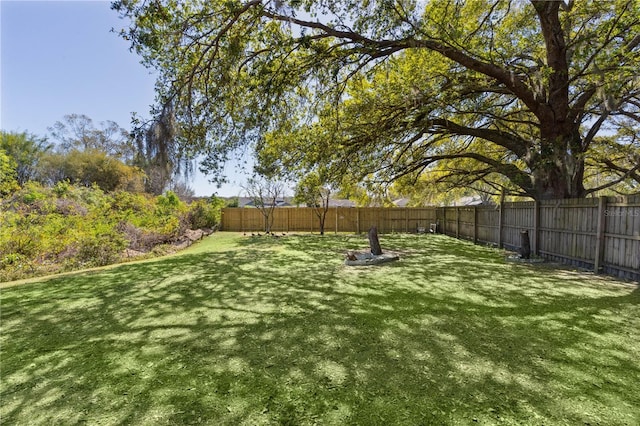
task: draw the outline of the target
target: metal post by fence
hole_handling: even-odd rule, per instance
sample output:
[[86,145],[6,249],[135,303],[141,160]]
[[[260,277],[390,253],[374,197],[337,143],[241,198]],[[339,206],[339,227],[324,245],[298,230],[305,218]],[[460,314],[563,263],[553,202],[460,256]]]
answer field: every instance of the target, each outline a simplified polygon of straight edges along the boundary
[[537,201],[534,202],[533,225],[533,246],[532,251],[535,256],[539,255],[539,251],[540,243],[539,245],[540,229],[540,203]]
[[443,213],[443,231],[442,233],[446,235],[447,233],[447,226],[446,211],[446,207],[442,207]]
[[473,215],[473,223],[474,233],[473,238],[474,244],[477,244],[478,240],[478,215],[477,206],[474,206],[473,209],[474,214]]
[[501,200],[499,207],[499,211],[498,230],[498,246],[499,248],[503,248],[503,233],[504,211],[504,204]]
[[409,210],[407,209],[405,209],[405,227],[404,232],[407,233],[408,233],[409,215]]

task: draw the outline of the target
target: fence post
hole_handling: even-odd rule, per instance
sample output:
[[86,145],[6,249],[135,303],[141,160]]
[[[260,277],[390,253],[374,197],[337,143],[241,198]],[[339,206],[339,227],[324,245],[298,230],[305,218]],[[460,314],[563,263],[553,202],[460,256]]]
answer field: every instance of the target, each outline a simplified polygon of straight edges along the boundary
[[291,209],[292,208],[288,208],[287,211],[287,221],[286,232],[290,232],[290,219],[291,213],[290,215]]
[[474,214],[473,217],[473,225],[474,231],[473,238],[474,244],[477,244],[478,238],[478,228],[477,224],[478,220],[478,215],[477,206],[474,206],[473,209]]
[[245,225],[244,212],[244,208],[241,208],[241,228],[243,233],[247,232],[246,231]]
[[599,274],[602,267],[604,257],[605,239],[606,216],[607,197],[601,196],[598,203],[597,230],[597,236],[596,249],[594,263],[594,273]]
[[446,216],[447,218],[446,211],[447,213],[447,208],[443,206],[442,208],[443,210],[443,234],[447,235],[447,221]]
[[358,207],[356,207],[356,223],[357,233],[358,235],[361,233],[360,226],[360,208]]
[[539,201],[534,201],[533,234],[533,249],[532,251],[535,256],[539,255],[539,238],[540,234],[539,233],[540,209],[540,205]]
[[409,211],[408,209],[405,205],[405,228],[404,233],[408,233],[409,213],[408,215]]
[[460,208],[458,207],[455,208],[456,214],[456,238],[459,238],[460,218]]
[[338,206],[336,206],[335,209],[335,234],[339,233],[338,232]]
[[505,202],[501,201],[499,207],[499,211],[498,232],[498,246],[499,248],[503,248],[503,241],[502,236],[504,212],[504,203]]

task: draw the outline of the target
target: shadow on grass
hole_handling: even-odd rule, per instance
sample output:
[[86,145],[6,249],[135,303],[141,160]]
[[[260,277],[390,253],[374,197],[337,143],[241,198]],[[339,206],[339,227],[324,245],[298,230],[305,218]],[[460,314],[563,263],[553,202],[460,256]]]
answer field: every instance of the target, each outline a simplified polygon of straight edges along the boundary
[[239,238],[233,250],[202,252],[2,290],[2,419],[5,424],[296,424],[594,424],[637,424],[640,382],[640,293],[637,288],[541,270],[505,263],[499,252],[441,236],[381,236],[383,248],[402,252],[402,261],[377,267],[350,268],[342,265],[344,251],[368,246],[365,238],[346,235]]

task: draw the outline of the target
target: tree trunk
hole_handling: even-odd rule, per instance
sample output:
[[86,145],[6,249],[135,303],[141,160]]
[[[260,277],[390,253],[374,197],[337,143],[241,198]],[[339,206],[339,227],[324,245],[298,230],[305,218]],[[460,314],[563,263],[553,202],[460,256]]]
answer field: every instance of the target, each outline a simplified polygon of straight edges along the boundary
[[534,162],[528,163],[532,171],[531,175],[533,191],[532,197],[537,200],[554,199],[583,198],[587,195],[583,184],[585,165],[579,142],[570,136],[556,135],[557,139],[565,142],[559,143],[544,142],[542,148],[542,152],[533,155]]
[[371,252],[374,255],[382,255],[382,250],[379,241],[377,232],[377,228],[373,225],[368,232],[368,236],[370,244]]
[[324,235],[325,227],[326,212],[324,212],[319,214],[318,215],[319,221],[320,235]]

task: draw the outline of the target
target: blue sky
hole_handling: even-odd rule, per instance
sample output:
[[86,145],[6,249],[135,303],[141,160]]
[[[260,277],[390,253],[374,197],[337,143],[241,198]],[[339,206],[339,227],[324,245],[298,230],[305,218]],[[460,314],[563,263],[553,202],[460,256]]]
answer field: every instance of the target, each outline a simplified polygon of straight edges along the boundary
[[[48,135],[48,128],[68,114],[87,114],[96,124],[110,119],[129,130],[132,111],[144,117],[148,117],[149,106],[154,102],[154,77],[151,71],[139,63],[140,58],[129,50],[129,44],[111,31],[112,27],[118,30],[126,25],[110,7],[110,1],[58,1],[0,0],[1,55],[0,80],[0,128],[7,131],[24,131],[41,136]],[[206,196],[216,193],[223,196],[239,195],[245,176],[238,174],[234,164],[227,167],[233,183],[218,189],[198,173],[191,185],[198,195]]]

